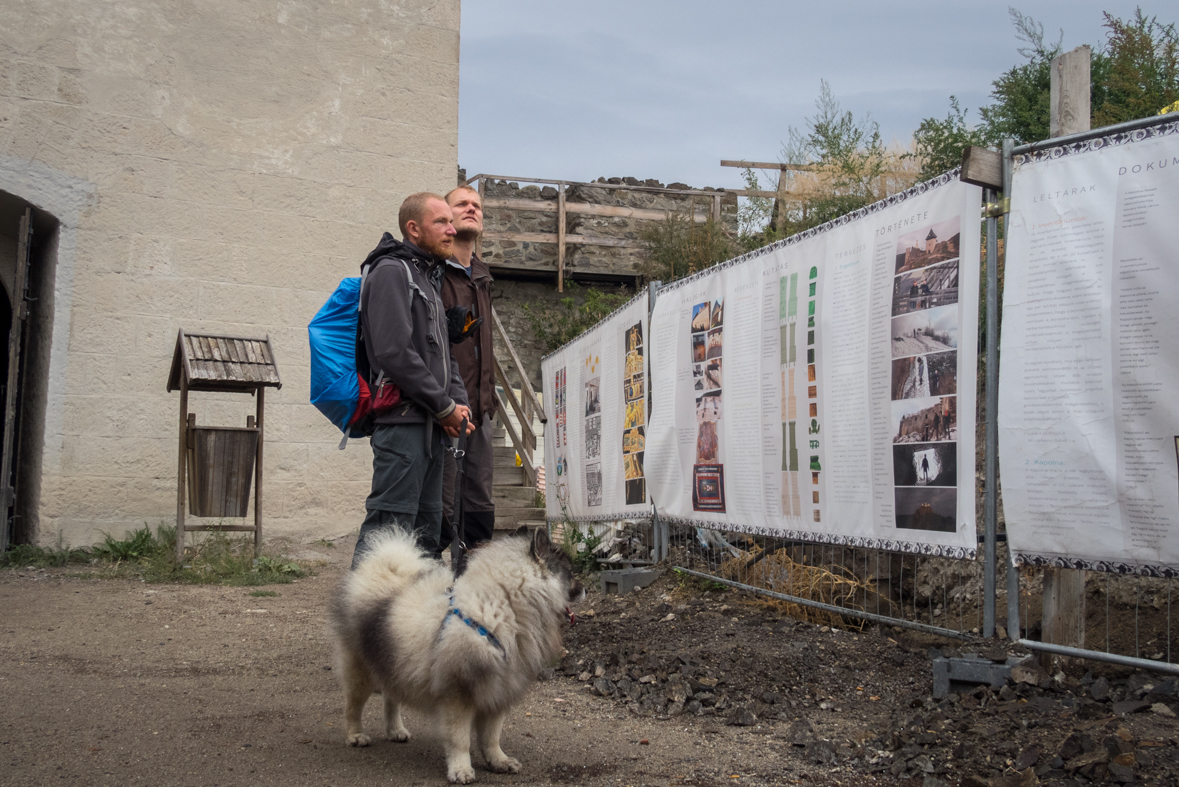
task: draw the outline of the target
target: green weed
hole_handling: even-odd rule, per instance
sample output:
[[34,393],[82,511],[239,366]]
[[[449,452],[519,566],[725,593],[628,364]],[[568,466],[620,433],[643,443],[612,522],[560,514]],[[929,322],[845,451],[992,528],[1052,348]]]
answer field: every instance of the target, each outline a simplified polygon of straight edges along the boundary
[[178,567],[175,562],[176,532],[174,527],[160,525],[154,532],[146,525],[118,539],[105,533],[103,542],[89,549],[49,549],[27,545],[17,545],[0,557],[0,566],[62,566],[77,563],[90,563],[90,576],[115,577],[134,577],[150,583],[169,582],[191,584],[217,584],[229,586],[254,586],[289,583],[310,573],[302,565],[281,555],[265,555],[255,558],[252,537],[231,535],[215,531],[192,535],[185,545],[183,562]]
[[563,530],[562,547],[572,562],[575,570],[579,573],[588,573],[597,569],[597,560],[593,552],[601,543],[601,537],[588,528],[584,531],[575,524],[567,522]]
[[67,547],[47,548],[24,544],[12,546],[9,551],[0,555],[0,567],[56,567],[89,562],[91,553],[84,549],[72,549]]

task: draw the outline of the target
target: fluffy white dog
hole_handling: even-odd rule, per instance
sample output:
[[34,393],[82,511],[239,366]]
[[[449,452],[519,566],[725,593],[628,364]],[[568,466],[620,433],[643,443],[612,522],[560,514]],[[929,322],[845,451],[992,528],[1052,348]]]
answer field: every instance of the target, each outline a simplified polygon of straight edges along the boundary
[[337,645],[338,669],[345,695],[346,742],[351,746],[367,746],[372,740],[362,730],[362,711],[372,692],[383,693],[386,733],[389,740],[405,742],[410,736],[401,719],[402,704],[438,713],[443,731],[448,780],[463,785],[476,779],[470,756],[471,727],[477,728],[480,749],[491,771],[516,774],[521,764],[501,751],[500,734],[505,714],[524,694],[541,670],[560,657],[562,626],[569,615],[568,604],[585,596],[567,556],[540,530],[531,538],[521,535],[489,542],[469,554],[466,570],[456,579],[450,570],[417,548],[413,536],[399,531],[380,537],[358,567],[349,574],[332,605],[329,622]]

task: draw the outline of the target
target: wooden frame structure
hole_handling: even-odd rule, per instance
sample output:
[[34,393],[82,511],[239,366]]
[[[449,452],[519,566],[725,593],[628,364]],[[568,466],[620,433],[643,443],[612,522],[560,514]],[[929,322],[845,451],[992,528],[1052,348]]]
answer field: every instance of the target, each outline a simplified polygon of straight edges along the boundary
[[[534,454],[537,443],[537,437],[532,426],[533,419],[537,418],[543,423],[547,422],[547,418],[521,362],[493,306],[492,313],[493,328],[507,349],[508,359],[514,366],[521,382],[520,395],[518,399],[499,357],[492,355],[496,380],[503,389],[503,397],[497,389],[496,395],[501,415],[500,420],[521,460],[526,486],[536,487],[537,472]],[[509,406],[520,424],[520,432],[517,433],[511,422],[506,416]]]
[[[599,237],[565,232],[566,218],[569,214],[580,214],[662,221],[667,218],[667,211],[579,202],[567,202],[566,187],[591,188],[667,194],[682,196],[708,198],[711,207],[705,212],[693,211],[693,220],[701,223],[710,219],[720,222],[722,199],[734,191],[710,191],[596,182],[586,182],[480,174],[467,179],[460,186],[475,188],[479,194],[485,210],[497,208],[557,214],[556,233],[537,233],[485,231],[480,238],[476,251],[481,257],[483,240],[553,243],[557,245],[557,260],[556,271],[558,292],[564,292],[566,250],[569,245],[582,245],[631,248],[643,248],[642,241],[624,238]],[[489,179],[530,184],[542,184],[556,186],[557,201],[491,197],[486,197],[486,183]]]
[[[180,398],[176,525],[176,561],[183,561],[184,533],[195,531],[253,531],[255,557],[260,554],[262,536],[264,393],[266,387],[282,388],[269,335],[263,339],[202,334],[186,334],[182,328],[178,335],[167,386],[168,393],[179,389]],[[197,440],[196,414],[188,411],[188,391],[248,393],[256,397],[256,415],[247,418],[247,428],[223,427],[205,427],[205,431],[256,433],[256,449],[221,452],[203,470],[214,472],[228,472],[227,468],[216,466],[217,459],[244,462],[249,455],[253,456],[254,486],[254,525],[185,525],[186,482]],[[189,502],[196,508],[197,502],[194,496]],[[247,474],[245,494],[249,491]]]

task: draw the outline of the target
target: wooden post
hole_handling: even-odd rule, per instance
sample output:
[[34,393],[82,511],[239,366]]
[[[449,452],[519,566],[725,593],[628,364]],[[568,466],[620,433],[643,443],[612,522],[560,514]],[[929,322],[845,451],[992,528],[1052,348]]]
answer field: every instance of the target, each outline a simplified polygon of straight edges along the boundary
[[558,249],[557,272],[557,286],[558,292],[563,292],[565,255],[566,251],[566,206],[565,183],[558,183],[558,190],[557,240]]
[[[1090,130],[1090,47],[1083,45],[1054,59],[1051,65],[1050,104],[1050,133],[1053,138]],[[1042,612],[1042,642],[1083,648],[1085,636],[1085,571],[1049,567],[1044,570]],[[1050,654],[1044,653],[1041,657],[1042,665],[1050,671],[1053,659]]]
[[1050,134],[1053,138],[1090,130],[1090,76],[1091,54],[1089,45],[1082,45],[1071,51],[1057,56],[1051,63],[1050,102]]
[[258,430],[257,448],[255,460],[254,549],[255,559],[261,555],[262,534],[263,468],[264,426],[264,387],[260,386],[256,390],[256,410],[255,425]]
[[775,229],[778,235],[779,239],[785,237],[787,214],[786,200],[787,188],[787,170],[780,169],[776,189],[777,212]]
[[0,462],[0,551],[7,550],[12,536],[10,525],[16,518],[9,516],[10,510],[15,514],[15,487],[12,480],[16,457],[17,443],[16,437],[19,426],[16,416],[17,410],[21,361],[22,334],[28,311],[25,290],[31,252],[31,208],[26,208],[19,222],[16,264],[12,294],[12,312],[8,345],[5,349],[8,355],[8,365],[4,403],[2,455]]
[[188,404],[188,390],[186,377],[182,374],[180,385],[180,401],[178,466],[177,487],[176,532],[176,559],[177,565],[181,565],[183,560],[185,516],[186,468],[189,418],[187,410]]

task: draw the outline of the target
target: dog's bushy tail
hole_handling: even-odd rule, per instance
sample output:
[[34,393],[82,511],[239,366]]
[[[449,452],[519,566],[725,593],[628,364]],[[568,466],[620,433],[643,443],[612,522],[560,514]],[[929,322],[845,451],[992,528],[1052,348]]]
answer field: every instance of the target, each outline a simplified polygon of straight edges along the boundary
[[369,550],[355,570],[351,572],[345,583],[344,594],[352,608],[365,608],[369,603],[383,600],[412,583],[433,566],[435,562],[418,546],[414,534],[393,527],[389,532],[370,535]]

